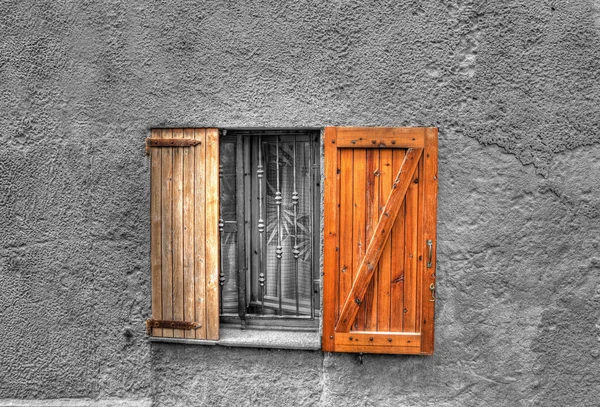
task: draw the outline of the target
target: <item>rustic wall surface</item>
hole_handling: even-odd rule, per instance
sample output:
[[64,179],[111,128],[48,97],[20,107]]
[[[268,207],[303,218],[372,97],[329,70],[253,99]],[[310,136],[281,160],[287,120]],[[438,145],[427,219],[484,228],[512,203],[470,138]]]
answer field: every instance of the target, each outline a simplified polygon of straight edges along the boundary
[[[490,0],[253,1],[18,1],[2,0],[0,12],[0,405],[19,405],[21,399],[37,399],[46,404],[147,405],[221,405],[592,406],[600,399],[600,0]],[[365,356],[361,365],[355,355],[312,352],[150,344],[143,329],[150,312],[149,223],[149,161],[142,148],[152,126],[287,127],[327,125],[434,125],[440,128],[437,325],[435,354],[431,357]]]

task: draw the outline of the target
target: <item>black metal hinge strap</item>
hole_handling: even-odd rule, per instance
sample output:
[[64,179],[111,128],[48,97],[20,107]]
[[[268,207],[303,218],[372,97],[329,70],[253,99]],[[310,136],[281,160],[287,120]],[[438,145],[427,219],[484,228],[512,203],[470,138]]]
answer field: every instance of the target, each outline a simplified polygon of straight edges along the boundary
[[187,138],[177,138],[179,139],[171,138],[160,139],[154,138],[146,138],[146,150],[148,154],[150,147],[186,147],[195,146],[201,144],[200,140],[191,139]]
[[163,328],[176,329],[191,330],[196,329],[201,327],[201,324],[196,322],[182,321],[167,320],[163,320],[147,319],[146,324],[148,335],[151,335],[152,328]]

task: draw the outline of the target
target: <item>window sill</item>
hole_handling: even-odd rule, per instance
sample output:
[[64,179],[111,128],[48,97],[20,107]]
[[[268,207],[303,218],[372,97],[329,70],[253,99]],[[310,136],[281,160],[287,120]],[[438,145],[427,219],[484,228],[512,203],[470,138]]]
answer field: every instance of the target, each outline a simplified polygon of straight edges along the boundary
[[175,338],[153,337],[148,338],[151,342],[164,343],[176,343],[196,345],[214,345],[230,347],[266,348],[275,349],[306,350],[320,350],[321,346],[320,335],[316,332],[291,331],[275,330],[254,330],[250,329],[242,330],[238,328],[222,328],[220,330],[220,339],[215,341],[211,340],[204,340]]

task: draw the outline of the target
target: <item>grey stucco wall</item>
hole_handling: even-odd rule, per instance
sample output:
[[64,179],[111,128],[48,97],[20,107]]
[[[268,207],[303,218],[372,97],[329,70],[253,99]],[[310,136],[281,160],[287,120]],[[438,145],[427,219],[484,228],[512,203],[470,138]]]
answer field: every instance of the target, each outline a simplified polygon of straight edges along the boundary
[[[163,405],[246,405],[591,406],[600,404],[600,182],[600,1],[594,0],[423,1],[202,1],[52,1],[0,1],[0,404],[19,399],[82,399],[109,403],[125,401]],[[432,125],[440,127],[436,349],[434,357],[365,356],[361,365],[355,355],[151,344],[146,339],[143,322],[150,314],[149,228],[149,164],[142,145],[152,126],[289,127],[327,125]]]

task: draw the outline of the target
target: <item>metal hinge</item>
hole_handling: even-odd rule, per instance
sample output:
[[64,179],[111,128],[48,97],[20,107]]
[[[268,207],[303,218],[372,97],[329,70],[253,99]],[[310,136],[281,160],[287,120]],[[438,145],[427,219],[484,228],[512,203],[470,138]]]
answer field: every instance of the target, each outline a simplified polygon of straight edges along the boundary
[[149,154],[151,147],[188,147],[197,145],[202,144],[200,140],[181,138],[176,139],[174,138],[156,139],[158,138],[146,138],[146,154]]
[[161,328],[176,329],[191,330],[196,329],[201,327],[200,323],[185,321],[163,320],[148,319],[146,322],[147,334],[151,336],[152,328]]

